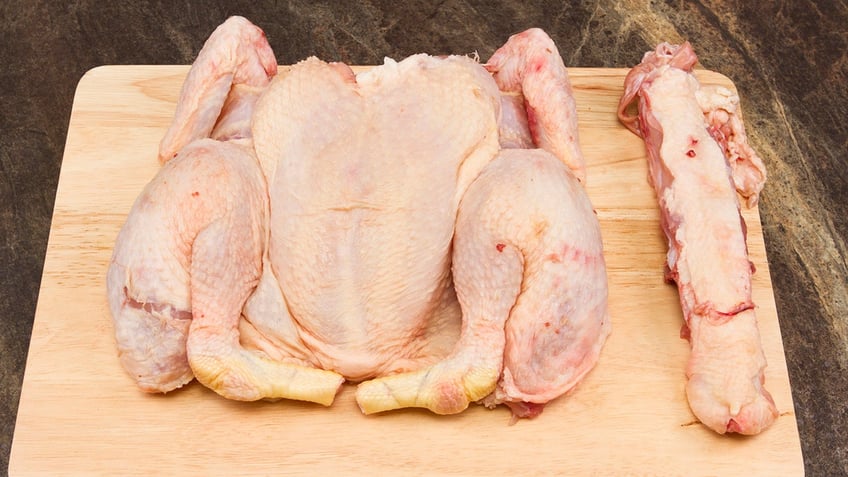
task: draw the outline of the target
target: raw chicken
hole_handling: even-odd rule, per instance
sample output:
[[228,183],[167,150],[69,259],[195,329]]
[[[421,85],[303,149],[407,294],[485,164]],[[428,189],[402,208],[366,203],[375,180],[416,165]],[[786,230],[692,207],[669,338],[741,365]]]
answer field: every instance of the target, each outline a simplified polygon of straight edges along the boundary
[[[265,182],[250,141],[249,114],[257,95],[276,72],[277,64],[261,30],[241,18],[232,18],[212,34],[188,75],[172,126],[161,143],[160,157],[166,164],[137,199],[117,239],[107,277],[107,288],[121,363],[146,392],[168,392],[195,378],[230,399],[253,399],[281,397],[302,398],[297,392],[307,393],[306,398],[329,405],[343,380],[337,374],[272,359],[240,347],[238,325],[242,308],[259,281],[267,232],[268,206]],[[295,380],[294,393],[286,384]],[[201,138],[210,134],[218,140]]]
[[[718,100],[702,88],[691,72],[697,59],[689,43],[677,46],[664,43],[644,56],[642,63],[631,70],[625,79],[625,93],[619,105],[619,116],[622,122],[645,140],[649,161],[650,181],[656,191],[662,213],[662,225],[669,242],[667,277],[677,283],[685,321],[680,335],[690,340],[691,354],[687,369],[686,392],[692,411],[701,422],[718,433],[757,434],[773,423],[778,414],[773,399],[763,386],[765,362],[751,296],[752,265],[748,258],[744,224],[736,189],[753,205],[766,177],[762,162],[746,142],[741,120],[730,95],[718,90]],[[627,108],[638,96],[638,117],[628,115]]]
[[[501,150],[498,130],[502,99],[498,84],[486,68],[467,57],[417,55],[355,75],[348,66],[310,58],[278,73],[262,30],[235,16],[214,31],[189,73],[173,122],[160,147],[160,158],[167,163],[139,198],[117,240],[107,285],[122,364],[146,391],[168,392],[193,378],[231,399],[291,398],[330,404],[343,380],[361,382],[356,399],[365,413],[411,406],[426,407],[438,413],[454,413],[483,398],[487,404],[509,403],[519,415],[536,415],[544,403],[568,391],[594,366],[609,329],[606,276],[598,224],[585,192],[567,165],[583,170],[574,121],[563,126],[548,120],[551,115],[574,117],[573,101],[554,106],[535,102],[534,87],[524,84],[523,94],[536,126],[517,129],[527,142],[551,149]],[[570,97],[567,75],[549,38],[540,30],[512,37],[505,48],[542,41],[553,63],[534,54],[512,59],[522,72],[531,64],[558,79],[557,94]]]
[[501,146],[507,148],[531,148],[538,147],[549,151],[570,168],[574,175],[582,182],[586,179],[585,161],[579,145],[576,104],[566,68],[555,44],[542,29],[532,28],[513,36],[493,54],[485,66],[493,75],[502,93],[502,117],[499,125]]
[[[519,147],[502,151],[467,190],[460,206],[454,239],[453,275],[464,317],[461,340],[449,358],[435,366],[415,372],[362,383],[356,397],[365,413],[410,406],[426,407],[437,413],[456,413],[478,399],[490,407],[505,402],[517,418],[539,415],[545,403],[571,390],[594,366],[611,327],[607,309],[607,279],[598,222],[587,197],[577,178],[586,176],[584,160],[578,144],[576,109],[567,72],[552,40],[540,29],[531,29],[513,36],[485,64],[504,93],[501,104],[513,111],[499,125],[502,147]],[[525,149],[536,144],[546,149]],[[492,378],[500,375],[496,388]]]
[[311,352],[314,366],[336,371],[352,382],[418,368],[440,358],[431,352],[427,337],[436,335],[458,317],[434,320],[450,283],[450,249],[459,202],[469,184],[498,151],[497,121],[498,89],[486,72],[470,58],[417,55],[398,63],[389,60],[382,66],[355,77],[349,68],[311,58],[298,64],[272,84],[258,104],[253,127],[257,153],[267,172],[271,205],[269,259],[304,346]]
[[541,412],[544,404],[572,389],[595,364],[610,327],[607,311],[606,275],[598,225],[585,192],[568,168],[545,150],[502,150],[464,195],[456,224],[453,255],[453,274],[463,314],[462,336],[452,355],[436,365],[413,373],[392,376],[360,384],[357,399],[366,413],[411,406],[426,407],[438,413],[453,413],[464,409],[469,402],[484,398],[485,405],[508,404],[517,417],[532,417]]

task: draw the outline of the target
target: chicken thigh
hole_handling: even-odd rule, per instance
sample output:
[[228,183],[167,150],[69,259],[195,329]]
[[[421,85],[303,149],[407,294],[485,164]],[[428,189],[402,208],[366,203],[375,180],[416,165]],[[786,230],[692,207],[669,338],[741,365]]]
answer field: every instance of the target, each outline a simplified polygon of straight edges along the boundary
[[[195,377],[188,360],[186,348],[190,327],[199,328],[204,320],[193,321],[193,299],[202,298],[203,290],[193,297],[191,279],[221,275],[221,269],[202,272],[197,268],[209,266],[193,260],[193,247],[199,236],[198,257],[218,254],[232,269],[227,279],[237,276],[246,286],[236,294],[248,294],[257,277],[257,262],[260,258],[265,210],[263,180],[250,144],[241,139],[228,142],[209,139],[232,89],[246,94],[232,94],[231,104],[250,104],[277,72],[274,56],[261,31],[242,18],[232,18],[216,29],[207,41],[189,73],[183,87],[174,120],[161,142],[159,158],[165,165],[140,194],[117,238],[107,275],[107,289],[121,363],[145,391],[167,392],[183,385]],[[216,321],[224,312],[239,317],[238,303],[225,305],[235,309],[222,310],[217,302],[211,321]],[[241,117],[220,122],[249,136]],[[226,237],[231,233],[238,234],[239,243]],[[224,249],[224,241],[229,241],[232,249]],[[203,251],[203,242],[210,245]]]

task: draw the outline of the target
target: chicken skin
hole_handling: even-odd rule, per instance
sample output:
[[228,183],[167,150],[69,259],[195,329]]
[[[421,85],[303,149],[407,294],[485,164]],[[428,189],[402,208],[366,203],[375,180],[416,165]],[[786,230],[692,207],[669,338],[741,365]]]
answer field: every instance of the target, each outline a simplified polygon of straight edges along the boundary
[[[356,74],[347,65],[310,58],[278,71],[264,33],[245,19],[233,16],[212,34],[188,74],[173,123],[159,147],[164,166],[136,202],[117,240],[108,275],[107,288],[122,364],[146,392],[168,392],[195,378],[224,397],[241,400],[288,398],[330,405],[343,381],[360,383],[355,397],[363,412],[371,413],[404,407],[424,407],[441,414],[460,412],[472,402],[509,405],[517,416],[535,416],[546,403],[573,388],[596,363],[609,330],[606,275],[598,223],[582,184],[585,170],[576,132],[576,114],[566,71],[551,40],[539,29],[513,36],[485,67],[470,57],[415,55]],[[524,120],[508,126],[519,143],[505,144],[503,106],[520,98]],[[540,86],[564,100],[542,101]]]

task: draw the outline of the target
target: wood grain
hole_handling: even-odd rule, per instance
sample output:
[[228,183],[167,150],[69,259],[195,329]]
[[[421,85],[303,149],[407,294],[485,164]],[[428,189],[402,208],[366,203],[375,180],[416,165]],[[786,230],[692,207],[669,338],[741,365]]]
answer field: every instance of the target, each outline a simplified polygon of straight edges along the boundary
[[[290,401],[246,403],[227,401],[196,383],[164,396],[142,394],[119,366],[105,296],[105,274],[115,237],[135,197],[157,171],[156,148],[171,118],[187,66],[109,66],[92,69],[80,81],[74,101],[10,460],[9,475],[293,474],[298,475],[531,475],[560,473],[570,475],[803,475],[803,462],[758,211],[745,209],[751,258],[757,269],[752,287],[768,365],[765,381],[782,415],[773,427],[756,437],[719,436],[697,423],[687,406],[683,388],[688,345],[678,337],[682,319],[675,286],[663,282],[664,245],[656,200],[647,182],[644,144],[618,124],[615,113],[626,69],[570,69],[579,111],[581,142],[588,161],[588,191],[600,218],[608,268],[613,331],[597,367],[573,393],[548,405],[541,417],[509,426],[509,410],[474,407],[457,416],[437,416],[416,409],[364,417],[353,402],[353,386],[346,386],[330,408]],[[699,69],[701,82],[734,87],[727,77]]]

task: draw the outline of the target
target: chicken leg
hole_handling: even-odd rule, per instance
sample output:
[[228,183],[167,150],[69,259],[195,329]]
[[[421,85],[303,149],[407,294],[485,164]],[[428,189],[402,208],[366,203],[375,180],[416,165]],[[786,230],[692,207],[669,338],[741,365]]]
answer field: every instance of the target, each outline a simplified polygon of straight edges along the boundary
[[[136,201],[118,237],[108,275],[107,289],[122,363],[144,390],[166,392],[187,383],[194,375],[202,383],[226,397],[243,400],[286,397],[330,404],[343,380],[338,374],[270,359],[264,354],[243,348],[239,341],[239,321],[244,304],[259,282],[267,236],[268,207],[265,180],[250,139],[249,121],[255,99],[276,71],[275,59],[260,30],[237,16],[222,24],[210,37],[188,74],[173,123],[162,142],[160,157],[166,163]],[[201,138],[209,134],[219,140]]]

